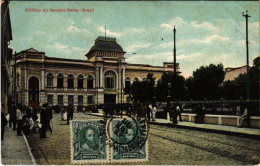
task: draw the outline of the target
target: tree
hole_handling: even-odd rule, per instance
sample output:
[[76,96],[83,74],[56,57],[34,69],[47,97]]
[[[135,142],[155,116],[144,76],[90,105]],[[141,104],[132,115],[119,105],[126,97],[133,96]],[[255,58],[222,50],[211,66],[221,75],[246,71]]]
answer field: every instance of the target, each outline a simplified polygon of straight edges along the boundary
[[152,103],[153,98],[154,94],[154,89],[155,79],[153,76],[153,74],[149,73],[144,81],[134,81],[133,84],[129,85],[131,86],[124,89],[125,93],[125,94],[129,95],[130,98],[132,102],[137,103],[143,103],[145,104]]
[[211,64],[208,66],[201,66],[200,68],[193,72],[193,76],[189,78],[186,80],[186,84],[190,97],[196,100],[202,100],[206,98],[209,99],[219,99],[221,96],[220,90],[221,90],[220,84],[221,85],[224,79],[225,73],[222,64],[214,65],[215,64]]
[[[164,72],[160,80],[158,81],[156,89],[156,97],[158,101],[167,101],[167,96],[170,95],[172,99],[178,100],[182,100],[186,98],[186,96],[185,79],[184,77],[180,75],[176,75],[176,80],[173,73],[166,73]],[[171,83],[170,94],[168,92],[168,83]]]

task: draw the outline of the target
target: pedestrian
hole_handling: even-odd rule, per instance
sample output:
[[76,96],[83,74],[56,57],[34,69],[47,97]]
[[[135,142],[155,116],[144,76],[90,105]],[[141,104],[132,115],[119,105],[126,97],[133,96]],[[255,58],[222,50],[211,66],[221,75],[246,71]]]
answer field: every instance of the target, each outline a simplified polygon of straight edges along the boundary
[[177,107],[177,113],[179,117],[179,119],[182,123],[182,119],[181,114],[183,110],[182,104],[179,104]]
[[13,122],[13,131],[15,131],[17,126],[16,113],[16,107],[13,103],[12,106],[10,116],[11,122]]
[[14,118],[13,117],[13,112],[14,106],[13,102],[9,108],[8,107],[9,119],[9,127],[11,128],[12,127],[12,123]]
[[177,118],[178,114],[177,110],[176,109],[176,105],[174,102],[171,112],[172,110],[172,124],[178,124]]
[[239,125],[238,126],[239,128],[242,127],[243,122],[246,121],[248,121],[246,120],[250,117],[248,117],[248,113],[247,108],[245,108],[243,113],[239,118]]
[[156,121],[155,119],[156,113],[156,109],[157,111],[155,104],[152,108],[152,121]]
[[27,117],[31,118],[32,112],[31,106],[28,106],[26,109],[26,113]]
[[47,138],[46,136],[46,132],[48,123],[47,116],[47,111],[46,109],[47,105],[45,104],[43,104],[41,109],[40,116],[41,129],[40,130],[40,138]]
[[4,112],[1,111],[1,140],[4,140],[4,137],[5,127],[7,124],[7,120],[5,115]]
[[31,116],[33,121],[36,121],[38,118],[37,114],[37,110],[33,105],[32,109],[32,113]]
[[16,114],[17,128],[17,136],[22,136],[22,132],[21,134],[22,128],[22,114],[20,108],[20,106],[16,106]]
[[69,125],[69,120],[73,120],[73,117],[74,109],[72,104],[70,104],[68,109],[67,120],[67,125]]
[[30,129],[33,124],[33,123],[29,116],[27,115],[29,114],[25,114],[22,118],[22,130],[25,135],[29,135],[31,133],[31,129]]
[[51,133],[52,135],[52,129],[50,125],[50,121],[51,121],[53,117],[52,113],[53,114],[52,108],[48,107],[48,106],[47,102],[46,105],[47,109],[46,107],[47,117],[47,131],[48,129]]

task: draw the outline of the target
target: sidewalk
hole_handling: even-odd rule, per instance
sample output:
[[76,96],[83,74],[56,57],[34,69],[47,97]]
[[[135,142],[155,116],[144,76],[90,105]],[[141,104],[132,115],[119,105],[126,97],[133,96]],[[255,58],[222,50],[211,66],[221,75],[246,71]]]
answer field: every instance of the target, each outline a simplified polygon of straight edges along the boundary
[[1,143],[1,163],[5,165],[32,165],[36,164],[33,158],[32,160],[31,157],[32,154],[29,154],[29,152],[27,146],[27,141],[24,135],[22,136],[16,136],[17,132],[12,130],[12,128],[11,128],[7,125],[5,128],[4,140]]
[[[198,130],[212,132],[225,134],[234,135],[243,136],[247,137],[260,139],[260,129],[248,128],[240,128],[233,126],[216,125],[212,124],[199,124],[192,122],[178,122],[178,124],[176,125],[172,125],[170,121],[165,119],[156,119],[155,123],[151,121],[150,124],[160,125],[176,127],[180,128],[184,128]],[[90,115],[99,116],[103,116],[103,114],[101,113],[91,113],[93,114],[88,114]]]

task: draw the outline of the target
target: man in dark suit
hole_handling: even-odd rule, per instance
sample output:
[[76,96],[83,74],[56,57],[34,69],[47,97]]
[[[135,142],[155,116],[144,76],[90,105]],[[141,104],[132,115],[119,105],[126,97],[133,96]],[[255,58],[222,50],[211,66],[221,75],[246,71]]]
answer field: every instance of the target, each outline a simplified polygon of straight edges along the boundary
[[69,120],[73,120],[74,109],[72,103],[71,105],[70,103],[68,112],[67,117],[67,125],[69,125]]

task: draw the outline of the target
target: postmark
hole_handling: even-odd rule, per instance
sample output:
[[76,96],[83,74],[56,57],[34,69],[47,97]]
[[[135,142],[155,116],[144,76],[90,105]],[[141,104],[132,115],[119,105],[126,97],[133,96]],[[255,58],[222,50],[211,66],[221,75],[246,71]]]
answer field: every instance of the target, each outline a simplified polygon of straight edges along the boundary
[[109,158],[108,149],[108,145],[106,131],[106,122],[103,120],[98,120],[94,119],[96,120],[74,120],[70,123],[71,127],[71,163],[97,163],[108,162]]
[[121,118],[119,119],[111,119],[109,123],[108,124],[110,129],[109,132],[109,136],[112,142],[111,151],[111,161],[114,162],[133,162],[148,161],[148,140],[147,142],[148,134],[148,127],[145,119],[143,118],[136,119],[134,118]]

